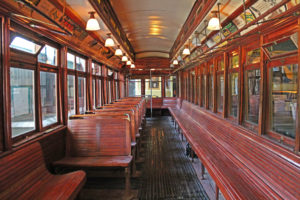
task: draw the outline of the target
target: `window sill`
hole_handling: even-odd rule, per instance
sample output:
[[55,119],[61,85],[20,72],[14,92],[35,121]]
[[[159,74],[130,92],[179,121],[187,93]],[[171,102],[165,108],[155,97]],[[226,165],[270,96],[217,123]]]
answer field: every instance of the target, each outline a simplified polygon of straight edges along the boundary
[[66,127],[65,125],[58,125],[41,132],[38,132],[21,140],[14,143],[12,147],[14,148],[18,148],[18,147],[23,145],[23,144],[27,143],[29,144],[37,141],[43,138],[54,134],[58,132],[62,131],[67,128]]

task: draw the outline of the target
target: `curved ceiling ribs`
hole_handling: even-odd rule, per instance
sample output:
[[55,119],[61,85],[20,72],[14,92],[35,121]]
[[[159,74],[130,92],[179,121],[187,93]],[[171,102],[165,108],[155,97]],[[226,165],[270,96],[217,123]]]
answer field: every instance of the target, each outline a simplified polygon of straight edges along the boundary
[[171,48],[178,34],[189,14],[196,0],[186,0],[182,1],[166,0],[125,0],[121,1],[117,0],[110,0],[111,6],[114,10],[126,34],[136,53],[136,58],[153,57],[169,58]]

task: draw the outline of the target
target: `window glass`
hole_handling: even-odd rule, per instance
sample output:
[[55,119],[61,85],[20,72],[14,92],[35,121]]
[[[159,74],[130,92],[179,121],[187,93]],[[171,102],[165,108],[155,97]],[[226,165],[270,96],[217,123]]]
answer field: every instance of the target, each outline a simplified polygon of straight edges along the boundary
[[276,67],[270,69],[270,79],[271,83],[270,94],[270,100],[269,104],[270,108],[270,117],[271,129],[276,132],[287,136],[295,139],[296,110],[297,108],[297,85],[298,65],[288,65]]
[[85,72],[86,70],[86,63],[85,59],[78,57],[76,57],[76,70]]
[[75,56],[73,54],[67,53],[67,68],[70,69],[75,69]]
[[75,77],[76,76],[70,75],[67,76],[68,82],[68,116],[74,115],[76,114],[75,93]]
[[145,94],[147,95],[151,95],[151,89],[152,91],[152,97],[154,98],[158,98],[162,97],[161,82],[161,77],[152,77],[152,81],[151,83],[150,79],[145,79]]
[[117,99],[119,99],[119,82],[116,81],[115,84],[116,98]]
[[202,106],[205,106],[206,92],[206,75],[203,75],[202,79],[201,88],[201,102]]
[[35,130],[35,113],[34,90],[34,70],[21,69],[10,67],[10,76],[11,98],[11,118],[12,136],[13,138],[23,134],[30,131]]
[[261,78],[259,69],[255,70],[252,70],[246,71],[245,78],[246,83],[245,86],[245,120],[253,123],[258,124],[259,111],[260,93],[260,82]]
[[229,74],[229,114],[232,116],[237,117],[238,111],[238,78],[238,73],[233,73]]
[[40,72],[40,79],[41,97],[42,117],[42,123],[43,127],[56,123],[58,121],[57,118],[57,77],[56,73],[46,72]]
[[108,70],[107,74],[108,72],[108,76],[112,76],[113,75],[113,71],[109,69]]
[[98,105],[96,106],[102,106],[102,94],[101,96],[102,92],[102,81],[100,80],[98,80]]
[[247,54],[246,63],[247,65],[252,64],[259,63],[260,61],[260,49],[253,49],[255,50],[248,51]]
[[132,79],[130,80],[129,81],[129,96],[132,97],[137,96],[141,96],[141,79]]
[[218,61],[218,71],[224,71],[224,66],[225,68],[224,62],[225,61],[222,60]]
[[45,45],[43,49],[41,51],[38,56],[38,60],[39,62],[51,65],[57,66],[57,49],[47,45]]
[[209,102],[208,100],[209,108],[210,109],[212,109],[213,105],[213,94],[214,86],[213,67],[215,66],[211,65],[210,67],[210,71],[209,80],[208,79],[209,83],[208,94]]
[[15,37],[11,43],[10,46],[12,48],[20,50],[28,53],[35,54],[40,50],[41,46],[41,45],[36,44],[33,42],[23,38],[19,37]]
[[108,82],[108,102],[111,103],[112,101],[112,84],[110,79]]
[[86,110],[86,78],[82,77],[78,77],[78,98],[79,102],[78,103],[79,107],[79,111],[80,113],[84,113]]
[[92,96],[93,100],[93,107],[95,110],[96,106],[96,81],[94,78],[92,81],[92,94],[93,98]]
[[298,33],[296,33],[292,35],[291,36],[278,41],[276,41],[272,43],[265,46],[265,48],[267,51],[270,57],[273,57],[283,55],[288,53],[297,52],[298,46]]
[[233,52],[232,57],[231,55],[229,60],[230,66],[230,68],[238,68],[239,66],[239,55],[237,53]]
[[222,112],[223,111],[223,107],[224,91],[224,75],[222,74],[223,75],[218,75],[217,82],[217,102],[218,106],[217,107],[219,112]]
[[165,96],[168,97],[176,97],[176,76],[169,76],[171,77],[166,77],[165,86]]

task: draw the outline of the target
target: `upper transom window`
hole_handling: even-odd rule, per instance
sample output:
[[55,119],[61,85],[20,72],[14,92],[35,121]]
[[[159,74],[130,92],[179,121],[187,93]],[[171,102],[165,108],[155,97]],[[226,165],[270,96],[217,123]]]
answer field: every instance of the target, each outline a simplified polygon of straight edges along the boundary
[[32,54],[35,54],[40,50],[41,46],[41,45],[35,43],[29,40],[25,39],[21,37],[15,37],[11,43],[10,46],[12,48],[22,51]]

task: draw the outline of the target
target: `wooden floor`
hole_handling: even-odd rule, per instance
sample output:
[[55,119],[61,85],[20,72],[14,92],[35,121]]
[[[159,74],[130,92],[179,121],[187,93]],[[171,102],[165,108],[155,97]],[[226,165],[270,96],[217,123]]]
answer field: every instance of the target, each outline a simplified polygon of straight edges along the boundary
[[[209,199],[209,198],[199,180],[196,172],[190,159],[185,156],[185,150],[179,136],[173,127],[169,117],[155,117],[147,119],[147,126],[145,135],[142,142],[143,150],[142,154],[145,161],[137,165],[137,169],[141,172],[141,176],[137,178],[132,178],[132,189],[133,199],[149,200],[176,199],[188,199],[192,200],[201,199]],[[124,190],[124,180],[120,178],[88,178],[87,183],[79,198],[84,200],[88,199],[121,199]]]

